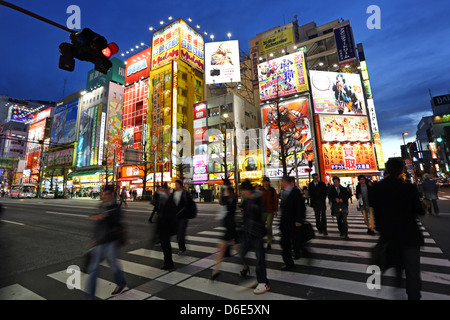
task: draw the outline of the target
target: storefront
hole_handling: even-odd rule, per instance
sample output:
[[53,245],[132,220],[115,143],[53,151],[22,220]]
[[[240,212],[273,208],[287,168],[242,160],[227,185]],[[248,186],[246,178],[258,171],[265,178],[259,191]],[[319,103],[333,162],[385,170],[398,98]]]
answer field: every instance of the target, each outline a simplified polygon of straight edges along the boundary
[[106,177],[106,173],[104,170],[97,170],[95,171],[73,172],[68,175],[69,179],[72,179],[72,183],[73,187],[74,195],[80,197],[94,197],[99,195],[103,186],[106,184],[106,178],[109,184],[113,181],[113,170],[108,170],[108,177]]

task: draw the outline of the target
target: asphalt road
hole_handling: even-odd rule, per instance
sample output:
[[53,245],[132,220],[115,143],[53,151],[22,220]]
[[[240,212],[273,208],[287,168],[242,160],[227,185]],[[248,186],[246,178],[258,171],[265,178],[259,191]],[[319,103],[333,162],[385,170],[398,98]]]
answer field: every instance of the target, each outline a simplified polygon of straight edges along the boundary
[[[0,282],[3,277],[15,275],[50,265],[70,260],[84,255],[87,245],[90,241],[93,231],[94,222],[87,217],[94,212],[101,201],[89,199],[14,199],[4,198],[0,200],[4,208],[0,236]],[[125,220],[129,235],[129,246],[134,245],[138,246],[150,240],[154,231],[154,224],[148,224],[148,218],[153,207],[147,202],[136,202],[128,201],[127,206],[123,206]],[[199,211],[198,218],[190,221],[188,233],[195,233],[209,224],[213,225],[218,223],[214,218],[214,212],[217,208],[217,204],[198,203]]]

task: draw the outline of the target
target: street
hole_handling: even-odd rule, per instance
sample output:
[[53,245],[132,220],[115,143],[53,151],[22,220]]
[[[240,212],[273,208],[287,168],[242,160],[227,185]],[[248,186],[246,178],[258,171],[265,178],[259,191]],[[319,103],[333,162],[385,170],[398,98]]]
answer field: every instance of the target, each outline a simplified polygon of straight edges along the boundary
[[[394,272],[390,270],[382,277],[381,289],[369,289],[367,285],[370,250],[375,244],[378,237],[367,234],[361,213],[356,210],[354,198],[350,208],[349,221],[350,240],[342,240],[339,236],[336,223],[328,213],[328,237],[316,233],[316,238],[310,241],[311,259],[301,258],[297,260],[295,268],[289,271],[279,270],[283,264],[279,242],[278,217],[274,222],[275,241],[271,251],[266,254],[267,269],[271,290],[263,295],[254,295],[250,287],[256,282],[254,265],[252,265],[249,279],[240,279],[239,272],[242,268],[241,262],[235,251],[223,263],[221,276],[213,282],[209,280],[215,256],[217,243],[223,231],[215,217],[219,204],[198,203],[199,215],[188,223],[187,253],[179,257],[176,239],[172,239],[175,268],[169,271],[159,269],[164,261],[160,246],[149,247],[154,225],[147,222],[152,208],[148,202],[129,202],[124,206],[125,220],[130,238],[129,244],[122,249],[120,261],[126,277],[128,290],[118,297],[110,298],[115,285],[110,270],[105,261],[100,270],[96,295],[98,299],[161,300],[255,300],[294,300],[301,299],[316,300],[405,299],[404,289],[396,289]],[[67,289],[68,266],[83,266],[84,255],[92,233],[93,222],[87,218],[100,201],[89,199],[26,199],[22,200],[2,198],[4,208],[0,236],[0,300],[81,300],[87,275],[81,272],[81,289]],[[439,201],[441,217],[427,216],[421,218],[426,244],[422,249],[422,298],[428,300],[450,300],[450,245],[445,231],[450,225],[450,191],[442,188]],[[308,207],[307,219],[314,224],[313,211]],[[255,257],[252,251],[248,256],[254,264]]]

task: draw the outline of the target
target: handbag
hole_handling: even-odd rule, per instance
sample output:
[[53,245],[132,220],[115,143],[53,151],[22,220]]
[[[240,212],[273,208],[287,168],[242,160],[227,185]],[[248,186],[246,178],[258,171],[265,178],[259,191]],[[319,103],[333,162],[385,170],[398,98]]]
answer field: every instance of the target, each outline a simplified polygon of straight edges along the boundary
[[310,222],[304,221],[300,227],[298,227],[299,238],[302,243],[305,243],[315,238],[315,232]]
[[365,208],[365,204],[364,206],[363,200],[361,197],[358,201],[356,209],[359,211],[363,211]]

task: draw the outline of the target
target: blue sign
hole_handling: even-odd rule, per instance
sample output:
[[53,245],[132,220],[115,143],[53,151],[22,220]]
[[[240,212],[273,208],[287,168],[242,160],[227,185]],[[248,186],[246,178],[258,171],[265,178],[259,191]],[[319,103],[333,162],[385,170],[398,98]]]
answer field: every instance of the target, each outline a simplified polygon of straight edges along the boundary
[[339,62],[342,64],[356,59],[356,50],[353,37],[352,31],[350,25],[346,23],[346,25],[341,26],[334,29],[335,39],[336,43]]
[[79,100],[77,99],[56,108],[53,123],[51,139],[51,144],[64,144],[71,143],[76,141],[76,127],[78,110],[78,106]]

